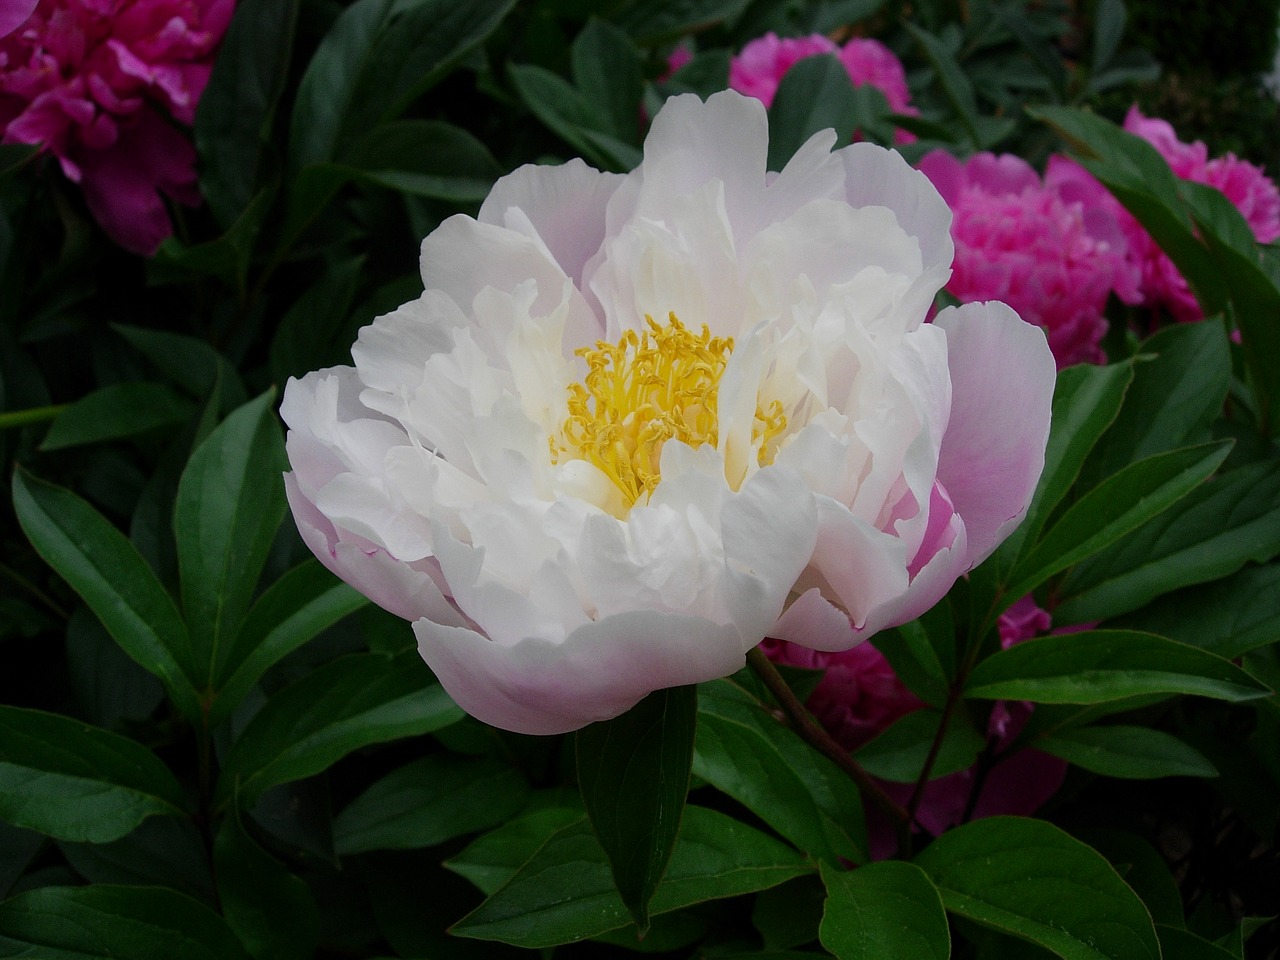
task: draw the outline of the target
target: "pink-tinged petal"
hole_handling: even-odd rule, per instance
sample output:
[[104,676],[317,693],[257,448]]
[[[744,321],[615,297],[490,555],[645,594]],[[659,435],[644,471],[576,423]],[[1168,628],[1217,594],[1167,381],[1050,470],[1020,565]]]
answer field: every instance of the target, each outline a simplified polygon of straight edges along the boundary
[[559,166],[525,165],[498,180],[482,205],[477,218],[479,222],[517,229],[522,221],[530,224],[567,276],[580,286],[586,261],[599,249],[605,234],[605,212],[609,199],[624,179],[621,175],[597,171],[578,158]]
[[559,734],[621,714],[654,690],[696,683],[727,675],[742,667],[746,660],[740,635],[732,625],[717,625],[701,618],[653,611],[632,611],[583,626],[559,642],[527,638],[508,645],[499,644],[474,631],[421,620],[413,623],[421,654],[455,702],[474,717],[499,728],[527,734]]
[[947,333],[952,389],[951,416],[939,455],[938,476],[964,523],[968,544],[967,568],[984,560],[1024,517],[1044,465],[1056,368],[1042,330],[1022,321],[1010,307],[996,303],[968,304],[942,311],[935,322]]
[[38,4],[38,0],[0,0],[0,38],[7,36],[28,20]]
[[847,650],[859,642],[860,638],[852,626],[848,614],[824,598],[821,589],[812,586],[795,599],[787,608],[769,632],[771,637],[817,651],[833,652]]

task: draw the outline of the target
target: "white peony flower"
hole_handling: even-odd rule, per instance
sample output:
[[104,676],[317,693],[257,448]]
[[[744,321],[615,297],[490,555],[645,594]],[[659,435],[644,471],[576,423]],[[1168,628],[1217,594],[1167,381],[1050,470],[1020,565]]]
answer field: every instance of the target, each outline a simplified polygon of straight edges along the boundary
[[729,93],[671,98],[653,121],[641,166],[626,176],[601,173],[576,160],[559,167],[526,166],[497,182],[477,217],[452,216],[422,242],[423,295],[361,330],[350,366],[319,371],[289,382],[281,411],[289,429],[288,497],[305,542],[329,568],[387,609],[413,622],[421,653],[456,702],[479,719],[510,730],[555,734],[620,714],[653,690],[727,676],[766,635],[833,651],[924,612],[1020,522],[1042,469],[1055,367],[1042,332],[999,303],[965,305],[924,321],[951,264],[950,211],[929,182],[894,153],[863,142],[835,150],[832,130],[813,136],[779,174],[766,173],[767,120],[759,101]]

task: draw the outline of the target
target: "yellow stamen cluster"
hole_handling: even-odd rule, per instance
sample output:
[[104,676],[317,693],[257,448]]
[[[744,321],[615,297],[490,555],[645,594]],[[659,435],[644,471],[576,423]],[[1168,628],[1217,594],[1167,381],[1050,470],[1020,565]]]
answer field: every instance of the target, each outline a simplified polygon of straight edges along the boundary
[[[647,331],[628,330],[616,345],[598,341],[594,348],[582,348],[577,352],[589,365],[585,380],[569,386],[568,415],[559,438],[551,437],[552,462],[583,458],[607,475],[623,494],[628,507],[649,495],[658,483],[661,448],[667,439],[675,438],[693,447],[718,443],[717,389],[734,344],[732,338],[712,337],[706,324],[696,335],[672,313],[664,326],[646,315]],[[759,444],[760,463],[766,463],[766,450],[787,425],[780,402],[773,401],[766,411],[757,410],[752,439]]]

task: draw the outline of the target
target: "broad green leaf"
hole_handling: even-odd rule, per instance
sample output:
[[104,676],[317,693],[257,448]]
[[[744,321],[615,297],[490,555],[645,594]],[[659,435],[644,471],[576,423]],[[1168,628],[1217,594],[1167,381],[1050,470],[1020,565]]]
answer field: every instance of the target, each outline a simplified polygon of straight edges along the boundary
[[780,172],[799,147],[815,133],[826,128],[834,128],[838,143],[848,143],[857,127],[858,117],[853,98],[854,87],[847,70],[834,54],[808,57],[798,62],[783,76],[769,110],[769,149],[767,169]]
[[556,833],[572,824],[585,823],[582,806],[552,805],[531,810],[512,819],[478,838],[444,864],[447,868],[469,880],[486,895],[491,895],[508,882],[518,871]]
[[1180,927],[1158,924],[1156,928],[1162,952],[1162,960],[1238,960],[1238,955]]
[[[913,783],[918,780],[937,734],[943,712],[932,708],[923,708],[909,713],[895,721],[855,753],[855,759],[873,776],[893,783]],[[985,743],[985,738],[961,712],[951,716],[930,772],[931,779],[957,772],[973,765]]]
[[200,160],[200,193],[223,228],[229,227],[243,212],[269,173],[272,160],[269,144],[275,109],[287,82],[299,7],[299,0],[241,0],[221,42],[207,86],[201,94],[193,133]]
[[189,720],[197,720],[201,711],[192,682],[194,667],[190,640],[185,625],[173,601],[132,544],[92,506],[69,490],[41,481],[20,470],[13,477],[13,497],[19,523],[37,551],[87,603],[120,646],[139,664],[160,678],[175,705]]
[[1034,746],[1082,768],[1101,775],[1127,779],[1148,779],[1173,776],[1217,777],[1217,770],[1201,753],[1183,741],[1162,731],[1139,726],[1117,724],[1068,729],[1034,740]]
[[688,791],[697,717],[697,688],[691,685],[654,691],[621,716],[587,725],[576,733],[575,744],[578,780],[584,806],[596,836],[607,857],[617,890],[642,935],[647,931],[649,919],[648,904],[669,862]]
[[165,385],[152,382],[115,384],[90,393],[64,410],[55,419],[39,449],[45,451],[126,438],[167,427],[173,427],[186,421],[193,411],[192,403]]
[[197,685],[206,689],[225,669],[232,644],[250,604],[275,533],[287,509],[280,475],[288,468],[274,406],[274,391],[269,391],[231,414],[194,452],[179,482],[174,518],[184,610],[194,649]]
[[654,45],[700,29],[704,29],[737,17],[748,5],[751,0],[647,0],[642,3],[628,4],[618,18],[618,24],[642,45]]
[[416,98],[442,79],[491,34],[514,5],[514,0],[479,0],[461,4],[451,0],[358,0],[340,15],[314,55],[300,83],[294,109],[290,138],[290,161],[294,169],[335,158],[343,147],[371,128],[400,115]]
[[1123,0],[1098,0],[1093,9],[1093,28],[1091,69],[1094,74],[1101,72],[1110,65],[1118,49],[1123,36],[1127,19],[1127,13]]
[[316,560],[310,559],[288,572],[264,591],[251,608],[213,681],[216,697],[210,711],[210,724],[215,727],[243,698],[268,668],[339,620],[367,605],[369,601],[356,590],[336,578]]
[[744,805],[781,835],[814,858],[836,863],[843,859],[864,863],[867,859],[861,799],[851,779],[830,760],[816,751],[739,687],[727,680],[718,680],[700,686],[698,727],[693,767],[695,775]]
[[354,257],[331,263],[304,289],[277,324],[270,348],[271,371],[277,382],[286,382],[289,376],[301,377],[309,371],[335,365],[349,358],[352,337],[344,331],[360,284],[365,275],[366,263],[365,257]]
[[1220,414],[1230,386],[1231,367],[1226,330],[1219,321],[1178,325],[1165,328],[1143,342],[1133,367],[1133,379],[1119,414],[1081,472],[1082,482],[1089,488],[1133,462],[1151,455],[1210,440],[1212,423]]
[[248,273],[255,248],[273,201],[275,187],[262,188],[251,199],[240,215],[219,237],[194,245],[185,243],[176,237],[170,237],[163,242],[147,265],[148,284],[188,284],[203,277],[213,277],[235,290],[242,303],[248,299]]
[[596,166],[613,171],[627,171],[637,166],[641,158],[641,150],[629,143],[618,139],[609,133],[610,121],[585,94],[551,71],[533,64],[512,64],[507,70],[515,90],[537,119]]
[[575,39],[571,47],[572,71],[575,86],[594,101],[596,115],[607,122],[607,132],[624,142],[637,143],[640,111],[643,88],[640,56],[628,35],[615,26],[603,20],[591,19]]
[[[504,886],[451,929],[457,935],[533,948],[547,947],[579,940],[628,926],[628,912],[614,887],[607,860],[585,817],[555,832]],[[764,890],[812,870],[798,852],[767,835],[725,815],[705,808],[687,807],[669,867],[650,904],[650,913],[655,916],[702,902]]]
[[164,689],[158,679],[127,656],[102,625],[100,620],[85,606],[77,606],[68,622],[65,637],[68,676],[84,719],[98,727],[118,730],[122,725],[147,720],[165,699]]
[[[869,640],[888,662],[899,679],[917,696],[930,705],[941,707],[947,699],[950,681],[949,674],[954,671],[954,655],[950,664],[944,666],[932,633],[919,619],[881,632]],[[947,638],[954,645],[954,636]]]
[[1251,650],[1273,642],[1280,636],[1280,609],[1274,598],[1280,595],[1280,561],[1262,566],[1249,567],[1221,580],[1163,595],[1149,606],[1120,618],[1112,626],[1151,632],[1208,650],[1227,659],[1233,659]]
[[189,807],[182,789],[166,766],[153,753],[135,741],[61,715],[0,704],[0,817],[13,824],[63,840],[101,843],[119,839],[152,815],[180,815]]
[[306,884],[265,851],[245,832],[236,812],[225,818],[214,842],[213,861],[220,905],[227,922],[255,960],[307,960],[313,956],[319,935],[320,918],[316,904]]
[[7,897],[14,883],[25,873],[32,862],[47,844],[46,838],[37,832],[15,827],[0,818],[0,901]]
[[950,955],[950,933],[940,893],[919,866],[898,861],[881,861],[850,871],[840,870],[826,863],[821,865],[822,878],[829,892],[819,933],[822,945],[839,960],[946,960]]
[[251,960],[224,921],[201,902],[166,888],[98,884],[80,887],[49,886],[28,891],[0,904],[0,957],[35,957],[48,960]]
[[1025,554],[1011,574],[1005,597],[1012,602],[1060,571],[1100,551],[1160,513],[1189,493],[1218,467],[1230,451],[1230,443],[1209,443],[1152,456],[1126,467],[1098,485],[1067,510],[1038,543]]
[[1052,950],[1065,960],[1159,960],[1161,955],[1152,921],[1144,905],[1101,855],[1056,827],[1042,821],[1010,817],[992,817],[961,826],[940,836],[914,861],[936,884],[948,911]]
[[966,686],[966,696],[996,699],[1027,700],[1038,703],[1091,704],[1148,694],[1192,694],[1235,702],[1267,696],[1270,691],[1228,660],[1195,647],[1152,634],[1118,630],[1099,630],[1089,632],[1033,638],[1006,649],[977,664]]
[[237,407],[248,399],[235,369],[230,362],[207,342],[198,338],[163,330],[158,330],[115,324],[111,328],[143,355],[178,388],[201,400],[211,397],[216,389],[220,389],[229,408]]
[[1280,462],[1264,461],[1215,475],[1173,506],[1107,550],[1077,565],[1064,579],[1059,588],[1060,602],[1054,614],[1063,624],[1101,620],[1140,608],[1160,595],[1185,586],[1221,578],[1241,568],[1247,561],[1265,562],[1280,554]]
[[431,732],[458,720],[463,714],[434,679],[414,650],[394,658],[373,654],[355,654],[337,659],[317,669],[274,695],[257,713],[228,751],[215,795],[215,804],[222,807],[235,796],[246,808],[269,787],[319,773],[353,750],[380,742]]
[[432,846],[462,835],[494,827],[505,822],[525,804],[529,790],[527,782],[513,767],[492,757],[470,758],[446,754],[426,756],[411,762],[379,780],[348,804],[333,822],[334,848],[342,856],[382,849],[411,849]]
[[57,848],[77,874],[89,883],[126,884],[168,887],[207,903],[215,902],[216,894],[205,841],[191,816],[158,816],[146,818],[138,827],[117,840],[101,843],[58,841]]

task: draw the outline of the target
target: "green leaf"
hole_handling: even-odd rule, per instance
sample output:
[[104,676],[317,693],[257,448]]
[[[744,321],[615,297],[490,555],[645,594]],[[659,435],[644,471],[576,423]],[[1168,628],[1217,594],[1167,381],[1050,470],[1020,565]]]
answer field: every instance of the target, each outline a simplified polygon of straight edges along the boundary
[[57,846],[69,865],[89,883],[125,884],[169,887],[207,903],[215,902],[216,894],[205,842],[192,817],[159,816],[147,818],[134,830],[117,840],[102,843],[58,841]]
[[1100,551],[1160,513],[1189,493],[1218,467],[1231,450],[1228,442],[1204,444],[1149,457],[1127,467],[1101,483],[1075,503],[1022,559],[1009,577],[1013,582],[1006,589],[1006,600],[1012,602],[1060,571]]
[[950,955],[950,934],[941,896],[927,875],[916,865],[897,861],[881,861],[850,871],[842,871],[824,863],[820,870],[828,893],[820,930],[820,941],[838,960],[946,960]]
[[1159,938],[1163,960],[1233,960],[1237,955],[1182,928],[1159,924],[1156,928]]
[[1102,553],[1082,562],[1066,576],[1059,588],[1060,601],[1054,614],[1062,623],[1077,623],[1104,619],[1137,609],[1160,595],[1178,588],[1220,578],[1239,570],[1248,561],[1264,562],[1280,554],[1280,462],[1264,461],[1215,475],[1178,503]]
[[[943,715],[941,710],[924,708],[909,713],[895,721],[855,753],[855,759],[873,776],[895,783],[915,783],[920,776],[925,762],[930,753]],[[985,738],[963,714],[951,715],[930,773],[930,780],[972,767],[985,743]]]
[[1034,741],[1034,746],[1082,768],[1101,775],[1127,779],[1147,779],[1176,776],[1215,777],[1218,771],[1199,751],[1168,733],[1140,726],[1122,725],[1108,725],[1061,730],[1054,734]]
[[1099,0],[1094,8],[1091,72],[1096,74],[1106,69],[1111,63],[1118,49],[1123,36],[1127,19],[1127,13],[1123,0]]
[[628,4],[618,19],[618,24],[644,46],[653,45],[736,18],[748,5],[751,0],[647,0],[642,3]]
[[580,806],[551,805],[534,809],[510,820],[475,840],[444,864],[448,869],[466,878],[487,895],[492,895],[512,878],[555,833],[572,824],[584,823],[584,812]]
[[280,476],[288,467],[274,407],[274,391],[269,391],[231,414],[194,452],[179,482],[174,517],[184,611],[191,630],[198,687],[208,689],[214,678],[224,672],[234,637],[247,611],[274,536],[287,508]]
[[595,115],[606,123],[604,131],[624,142],[637,144],[640,122],[640,111],[643,88],[640,56],[629,36],[617,27],[598,19],[591,19],[574,40],[571,50],[572,72],[575,86],[594,101]]
[[214,843],[213,858],[220,905],[228,923],[255,960],[307,960],[312,957],[318,941],[320,922],[319,911],[306,884],[263,850],[244,830],[237,815],[233,813],[225,818]]
[[914,862],[936,883],[948,911],[1052,950],[1066,960],[1159,960],[1161,954],[1152,921],[1144,905],[1100,854],[1045,821],[996,816],[950,830],[932,843]]
[[186,960],[250,960],[224,921],[201,902],[166,888],[98,884],[81,887],[48,886],[29,891],[0,904],[0,957],[37,957],[41,960]]
[[269,787],[319,773],[353,750],[376,743],[430,732],[461,719],[462,713],[433,678],[415,651],[393,658],[372,654],[353,654],[328,663],[275,694],[252,719],[228,752],[215,796],[216,806],[224,806],[235,794],[246,808]]
[[951,52],[940,38],[905,20],[904,24],[923,49],[925,56],[936,72],[944,94],[972,143],[977,146],[981,139],[977,122],[977,105],[972,83]]
[[217,388],[223,392],[225,401],[232,407],[241,405],[247,398],[237,372],[227,359],[205,341],[198,338],[167,331],[113,324],[111,328],[150,361],[177,387],[197,399],[201,400],[211,397]]
[[1092,704],[1147,694],[1190,694],[1237,702],[1267,696],[1269,691],[1234,664],[1209,652],[1156,635],[1120,630],[1100,630],[1089,632],[1033,638],[999,652],[978,664],[970,675],[965,696],[995,699],[1026,700],[1039,703]]
[[1118,619],[1112,626],[1155,633],[1208,650],[1227,659],[1233,659],[1253,649],[1272,643],[1280,633],[1280,608],[1273,599],[1280,594],[1280,562],[1263,566],[1248,567],[1229,577],[1210,583],[1164,595],[1147,607]]
[[72,404],[56,417],[39,449],[46,451],[131,437],[185,422],[194,410],[192,404],[165,385],[152,382],[114,384],[93,392]]
[[363,256],[327,264],[323,272],[310,283],[288,309],[277,325],[270,345],[270,367],[276,382],[286,382],[290,376],[300,377],[309,371],[335,365],[349,358],[352,337],[346,328],[359,285],[365,276],[366,261]]
[[730,680],[716,680],[699,687],[699,715],[693,767],[694,774],[745,806],[781,835],[812,857],[834,863],[847,860],[866,863],[866,836],[861,799],[852,780],[829,759],[816,751]]
[[[451,929],[453,934],[533,948],[560,945],[626,927],[629,915],[614,886],[606,857],[585,818],[555,832],[504,886]],[[798,853],[771,837],[721,813],[690,805],[686,810],[670,865],[650,904],[650,913],[655,916],[706,901],[764,890],[812,870]]]
[[369,129],[398,116],[420,95],[444,78],[477,46],[488,37],[514,6],[515,0],[478,0],[461,4],[451,0],[358,0],[342,13],[316,51],[300,83],[293,114],[290,141],[290,162],[295,168],[336,158],[342,149]]
[[267,669],[338,621],[369,604],[367,598],[335,577],[316,560],[310,559],[291,570],[265,590],[248,613],[213,682],[216,698],[210,712],[210,724],[215,727],[238,704]]
[[529,790],[526,780],[510,765],[490,757],[471,758],[448,755],[430,755],[409,763],[372,784],[340,813],[333,823],[335,852],[345,856],[379,849],[411,849],[432,846],[462,835],[494,827],[511,818],[525,803]]
[[11,823],[63,840],[102,843],[123,837],[151,815],[182,815],[188,805],[182,789],[163,762],[138,742],[57,714],[0,704],[0,817]]
[[495,180],[505,172],[486,145],[465,129],[442,121],[422,120],[400,120],[383,124],[362,137],[341,158],[342,165],[349,168],[353,179],[386,187],[406,194],[465,203],[484,200]]
[[796,63],[782,78],[769,111],[769,151],[767,169],[780,172],[802,144],[815,133],[827,128],[834,128],[838,143],[848,143],[858,126],[858,113],[854,100],[854,87],[847,70],[833,53],[806,58]]
[[299,0],[241,0],[221,42],[208,83],[200,97],[193,134],[200,159],[200,192],[224,229],[235,222],[265,181],[272,157],[270,139],[275,110],[287,82],[299,7]]
[[575,736],[578,780],[585,808],[601,848],[605,851],[618,892],[643,936],[649,924],[648,904],[669,862],[689,786],[697,716],[697,689],[693,685],[655,691],[621,716],[584,726]]
[[533,64],[512,64],[508,69],[508,74],[517,93],[538,120],[597,167],[615,171],[627,171],[638,165],[642,155],[640,149],[610,133],[611,120],[601,116],[594,103],[583,93],[555,73]]
[[19,470],[13,480],[14,505],[20,525],[40,555],[87,603],[120,646],[139,664],[160,678],[175,705],[191,721],[199,718],[201,711],[191,678],[194,671],[190,640],[185,625],[173,601],[132,544],[93,507],[72,492],[37,479]]

